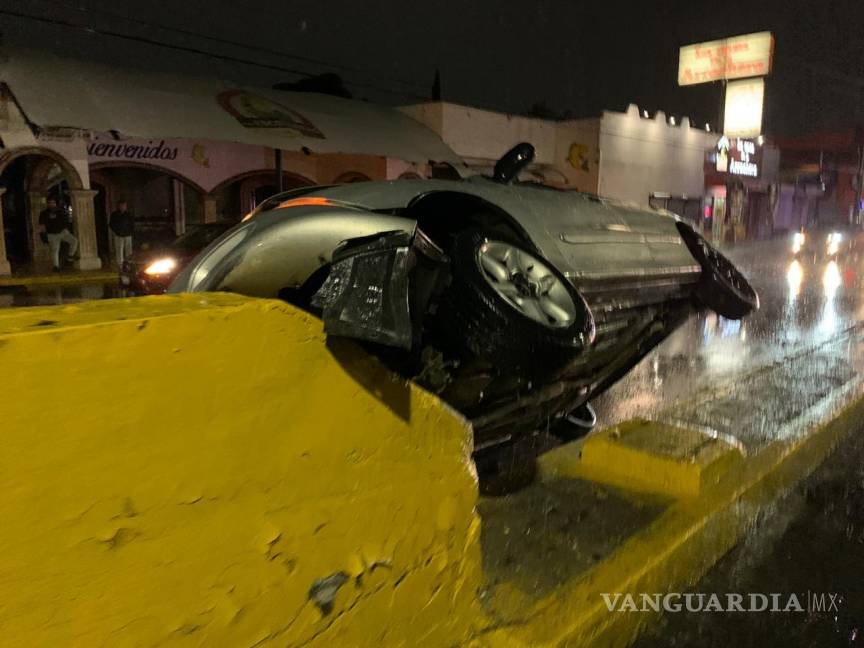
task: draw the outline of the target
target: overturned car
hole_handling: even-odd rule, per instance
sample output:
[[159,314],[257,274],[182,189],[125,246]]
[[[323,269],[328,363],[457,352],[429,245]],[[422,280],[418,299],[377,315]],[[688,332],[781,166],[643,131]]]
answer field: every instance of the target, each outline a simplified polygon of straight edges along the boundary
[[513,181],[533,156],[533,147],[522,143],[497,163],[493,176],[454,180],[405,180],[303,188],[268,199],[240,224],[204,250],[174,281],[169,291],[230,291],[253,296],[281,298],[322,315],[327,333],[360,339],[397,370],[440,395],[472,421],[480,481],[493,491],[496,475],[532,461],[531,440],[533,431],[552,428],[560,437],[578,436],[595,422],[589,401],[615,382],[697,310],[709,308],[730,319],[740,319],[758,307],[758,296],[740,272],[688,225],[671,215],[619,204],[591,195]]

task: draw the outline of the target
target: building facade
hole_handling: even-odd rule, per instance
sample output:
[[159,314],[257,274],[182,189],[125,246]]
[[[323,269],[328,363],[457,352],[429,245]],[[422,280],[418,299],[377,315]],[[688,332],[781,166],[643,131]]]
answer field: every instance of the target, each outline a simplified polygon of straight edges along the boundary
[[586,192],[639,205],[671,209],[700,225],[705,193],[704,158],[715,148],[718,136],[691,125],[685,116],[680,124],[672,123],[662,111],[648,118],[633,104],[623,113],[606,111],[598,118],[557,121],[528,117],[507,115],[445,102],[436,102],[405,107],[401,110],[432,129],[475,171],[488,172],[500,155],[518,142],[529,141],[537,148],[535,161],[522,178]]
[[280,186],[284,189],[309,185],[428,176],[434,163],[459,164],[459,158],[431,131],[393,108],[326,95],[232,86],[212,77],[184,79],[110,67],[97,63],[57,57],[44,51],[4,50],[0,62],[0,275],[16,271],[42,271],[49,267],[48,248],[41,240],[38,220],[49,196],[57,199],[69,215],[72,228],[79,240],[79,269],[96,269],[112,258],[113,239],[108,230],[108,217],[121,199],[128,203],[136,219],[136,245],[147,245],[165,242],[201,222],[239,219]]
[[[48,249],[39,236],[38,218],[49,196],[56,197],[69,212],[81,246],[79,268],[96,269],[113,257],[114,240],[108,229],[108,217],[121,199],[127,202],[136,220],[136,245],[159,245],[198,224],[220,220],[238,221],[258,203],[278,191],[274,150],[268,147],[201,139],[150,139],[117,137],[107,133],[34,134],[29,139],[18,134],[19,145],[0,150],[0,213],[4,235],[0,244],[0,274],[9,274],[13,267],[39,270],[48,267]],[[428,175],[428,166],[379,156],[356,154],[306,154],[294,151],[282,151],[282,188],[287,189],[315,184],[334,184],[372,179],[392,179]],[[8,125],[0,130],[4,143],[11,140]]]

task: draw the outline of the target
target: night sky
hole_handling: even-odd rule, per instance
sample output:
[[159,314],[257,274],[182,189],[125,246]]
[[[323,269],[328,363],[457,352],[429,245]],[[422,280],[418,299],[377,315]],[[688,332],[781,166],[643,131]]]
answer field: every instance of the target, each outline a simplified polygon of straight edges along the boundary
[[[461,2],[370,0],[348,2],[264,0],[252,3],[185,0],[181,2],[85,0],[0,0],[0,11],[29,14],[54,24],[0,14],[4,42],[51,49],[66,55],[109,60],[117,64],[189,73],[204,72],[255,85],[297,80],[302,73],[338,72],[355,97],[395,104],[428,100],[436,70],[440,70],[444,100],[522,114],[538,103],[559,114],[596,117],[602,109],[623,110],[631,101],[648,110],[690,116],[694,123],[716,122],[721,93],[717,83],[679,89],[676,84],[678,46],[765,29],[776,33],[775,71],[767,83],[765,133],[787,135],[851,127],[864,118],[864,0],[840,0],[615,2],[474,0]],[[251,61],[270,67],[248,65],[98,33],[108,32]],[[89,33],[60,22],[93,28]]]

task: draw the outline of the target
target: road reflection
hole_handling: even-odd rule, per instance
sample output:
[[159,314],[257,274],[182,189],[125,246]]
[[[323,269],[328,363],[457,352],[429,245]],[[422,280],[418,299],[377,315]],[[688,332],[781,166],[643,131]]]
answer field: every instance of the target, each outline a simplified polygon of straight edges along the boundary
[[797,260],[793,260],[789,265],[786,275],[789,288],[789,302],[794,303],[800,293],[803,277],[803,269],[801,263]]
[[650,417],[674,403],[688,400],[698,393],[735,383],[735,376],[778,362],[830,340],[864,318],[864,306],[859,269],[864,259],[845,257],[834,259],[791,259],[787,249],[768,242],[729,255],[747,275],[759,293],[762,306],[759,311],[739,323],[707,312],[692,318],[620,382],[594,404],[603,425],[608,425],[636,416]]
[[824,303],[818,329],[821,334],[828,335],[835,332],[838,328],[839,321],[836,304],[838,290],[842,283],[840,272],[836,262],[832,260],[825,267],[822,278],[822,282],[824,293]]

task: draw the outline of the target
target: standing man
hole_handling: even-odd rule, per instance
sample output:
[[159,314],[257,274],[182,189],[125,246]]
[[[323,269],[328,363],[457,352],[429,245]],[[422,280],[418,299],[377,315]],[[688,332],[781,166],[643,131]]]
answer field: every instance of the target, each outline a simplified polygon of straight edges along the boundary
[[134,231],[134,215],[128,211],[128,203],[124,200],[120,200],[117,206],[117,210],[112,213],[109,220],[109,227],[115,236],[115,245],[117,265],[121,267],[124,261],[128,259],[132,254],[132,239]]
[[64,210],[59,207],[56,198],[48,197],[46,203],[46,208],[40,214],[39,218],[40,232],[47,240],[51,256],[54,272],[60,272],[60,245],[64,242],[69,246],[68,257],[74,258],[78,249],[78,240],[71,232],[69,220]]

